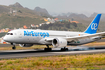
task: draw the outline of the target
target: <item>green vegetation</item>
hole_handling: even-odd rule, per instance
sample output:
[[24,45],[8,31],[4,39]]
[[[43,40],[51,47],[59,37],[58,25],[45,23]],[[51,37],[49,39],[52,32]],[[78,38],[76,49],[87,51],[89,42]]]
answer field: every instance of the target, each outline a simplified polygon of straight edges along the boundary
[[90,70],[97,69],[95,70],[102,69],[104,70],[105,68],[105,54],[93,54],[89,55],[89,54],[87,55],[66,55],[56,56],[40,57],[34,57],[24,58],[20,59],[22,58],[16,59],[1,59],[0,62],[0,70]]
[[39,24],[43,22],[44,22],[44,20],[40,18],[38,18],[32,17],[34,18],[29,17],[25,16],[27,17],[19,16],[12,16],[7,14],[3,14],[0,18],[0,28],[12,28],[16,27],[19,28],[24,26],[25,25],[30,26],[32,24]]
[[[0,70],[97,70],[101,69],[104,70],[105,68],[105,53],[100,53],[102,54],[93,54],[83,55],[85,54],[81,55],[64,55],[56,56],[40,57],[30,57],[26,58],[10,59],[1,59],[0,62]],[[19,49],[39,49],[47,47],[44,45],[35,45],[31,47],[22,47],[16,46],[18,50]],[[0,50],[12,50],[12,48],[10,47],[0,47]],[[93,45],[95,44],[98,45],[99,43],[95,42],[93,43],[89,43]],[[105,43],[104,42],[100,43],[103,44],[105,45]],[[52,47],[51,45],[50,47]]]
[[[1,6],[0,4],[0,10],[1,8],[0,13],[0,29],[5,28],[9,28],[13,29],[14,27],[19,28],[24,26],[25,25],[29,28],[31,24],[37,25],[41,23],[45,23],[46,22],[42,19],[45,18],[55,18],[51,16],[50,16],[47,11],[48,10],[43,9],[39,7],[37,7],[33,10],[26,8],[22,7],[19,3],[15,3],[15,4],[8,6]],[[72,24],[66,21],[62,21],[64,22],[56,22],[55,24],[51,24],[47,25],[46,24],[39,28],[42,28],[40,29],[51,30],[58,30],[69,31],[73,30],[71,31],[82,31],[86,28],[82,25],[84,24],[78,23],[80,24],[72,23]]]
[[0,33],[0,38],[6,35],[6,33]]
[[73,23],[71,23],[67,21],[62,21],[64,22],[56,22],[52,24],[45,24],[38,28],[41,28],[39,29],[52,30],[60,30],[63,31],[61,30],[66,31],[81,31],[85,30],[85,26],[82,25],[82,23],[77,23],[79,24]]
[[34,25],[39,24],[44,22],[43,17],[44,16],[39,16],[35,11],[27,8],[22,7],[19,3],[15,3],[15,4],[8,6],[4,6],[0,5],[0,29],[5,28],[12,28],[13,30],[14,27],[19,28],[24,26],[25,25],[28,27],[30,27],[31,24],[36,24]]
[[[42,19],[45,18],[55,18],[51,16],[50,16],[46,9],[43,9],[39,7],[37,7],[33,10],[26,8],[25,8],[21,5],[19,3],[15,3],[15,4],[8,6],[0,5],[0,29],[5,28],[9,28],[13,29],[14,27],[19,28],[24,26],[25,25],[28,27],[30,27],[31,24],[35,24],[36,25],[41,23],[45,23],[46,22]],[[39,28],[53,30],[58,30],[73,31],[84,31],[91,21],[92,21],[93,17],[85,18],[87,17],[83,18],[82,16],[82,19],[80,14],[80,16],[78,15],[77,17],[64,17],[66,16],[62,17],[63,16],[59,17],[61,16],[55,17],[61,19],[65,20],[63,19],[69,20],[69,19],[80,22],[81,23],[77,24],[75,27],[75,23],[71,24],[69,24],[69,22],[64,21],[60,23],[61,22],[56,22],[53,26],[52,24],[48,25],[45,25]],[[105,29],[104,22],[105,22],[103,18],[100,22],[100,23],[99,27],[98,32],[105,31]],[[81,24],[82,21],[83,24]],[[75,16],[75,14],[73,15]],[[59,25],[61,26],[58,26]]]

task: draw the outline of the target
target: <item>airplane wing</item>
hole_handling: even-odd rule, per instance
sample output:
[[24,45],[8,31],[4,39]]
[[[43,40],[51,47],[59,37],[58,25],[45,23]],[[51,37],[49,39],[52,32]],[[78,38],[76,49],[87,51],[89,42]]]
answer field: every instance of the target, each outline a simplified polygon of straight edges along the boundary
[[102,32],[94,34],[89,34],[81,36],[68,37],[64,38],[68,41],[70,41],[74,40],[87,38],[94,37],[104,37],[105,33],[105,32]]
[[[81,39],[94,37],[104,37],[105,33],[105,32],[99,32],[101,33],[91,34],[83,35],[79,36],[69,37],[63,37],[61,38],[68,40],[66,41],[71,41]],[[45,38],[45,41],[50,42],[55,38]]]
[[55,38],[45,38],[45,41],[49,42],[53,42],[51,41]]

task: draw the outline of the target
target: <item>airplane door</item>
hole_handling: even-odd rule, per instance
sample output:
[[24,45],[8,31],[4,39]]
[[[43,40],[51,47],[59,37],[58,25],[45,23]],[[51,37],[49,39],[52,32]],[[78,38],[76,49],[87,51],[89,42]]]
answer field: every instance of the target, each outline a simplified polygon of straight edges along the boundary
[[18,33],[19,38],[22,38],[22,32],[20,30]]
[[18,33],[18,37],[23,43],[23,41],[29,43],[30,43],[31,39],[30,41],[31,36],[24,36],[23,32],[19,31]]

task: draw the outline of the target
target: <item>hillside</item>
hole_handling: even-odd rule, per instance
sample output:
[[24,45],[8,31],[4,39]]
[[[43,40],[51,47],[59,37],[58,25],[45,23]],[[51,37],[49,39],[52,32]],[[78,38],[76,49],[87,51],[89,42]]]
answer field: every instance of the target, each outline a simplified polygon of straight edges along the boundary
[[12,28],[17,27],[15,28],[23,27],[23,25],[31,26],[29,25],[33,24],[38,24],[44,22],[43,19],[39,18],[34,18],[33,16],[33,18],[26,16],[12,16],[7,14],[3,14],[2,16],[1,14],[0,21],[0,28]]
[[65,31],[84,31],[85,29],[85,25],[84,27],[82,23],[77,23],[79,24],[75,23],[72,23],[67,21],[63,21],[61,22],[57,22],[49,24],[45,24],[38,28],[39,29],[40,29],[44,30],[42,29],[47,30],[52,30]]
[[50,16],[47,10],[45,9],[39,8],[41,7],[37,7],[34,9],[34,13],[35,12],[40,16],[44,16],[49,17]]
[[[81,26],[77,26],[77,28],[75,29],[75,27],[74,28],[65,28],[65,26],[57,29],[57,27],[56,27],[57,23],[54,24],[54,26],[52,25],[53,27],[51,28],[51,26],[49,27],[49,25],[47,25],[47,29],[51,29],[51,30],[54,29],[55,30],[55,28],[56,28],[56,30],[69,30],[70,29],[70,30],[74,30],[75,31],[75,30],[84,31],[86,28],[91,22],[96,15],[97,13],[94,13],[89,17],[86,16],[86,15],[83,14],[70,13],[70,12],[69,13],[63,13],[55,17],[55,16],[54,17],[51,16],[46,9],[43,8],[37,7],[36,8],[32,10],[33,9],[25,8],[25,7],[23,7],[21,4],[17,3],[8,6],[0,5],[0,29],[2,29],[2,28],[10,28],[13,29],[15,26],[17,28],[23,27],[24,25],[28,26],[28,27],[31,26],[31,24],[37,25],[42,23],[47,23],[44,21],[45,18],[51,18],[52,19],[58,18],[59,20],[70,20],[70,21],[78,21],[79,23],[82,23]],[[105,24],[104,24],[105,23],[105,20],[104,19],[105,19],[105,14],[102,15],[101,21],[100,21],[99,30],[101,32],[101,31],[105,31]],[[44,28],[45,30],[46,28]],[[65,25],[65,24],[62,24]],[[52,28],[55,27],[55,28]],[[65,22],[64,23],[65,23]],[[56,24],[56,25],[55,24]],[[46,26],[46,25],[45,25]],[[43,28],[42,28],[43,29]],[[79,28],[79,29],[78,29]]]
[[[21,4],[17,3],[7,6],[2,6],[0,5],[1,6],[0,11],[1,11],[0,14],[0,29],[5,28],[11,28],[11,29],[15,28],[19,28],[24,26],[25,25],[29,27],[30,25],[31,27],[31,24],[37,25],[41,23],[46,23],[43,18],[49,18],[51,17],[52,20],[53,17],[49,15],[48,11],[47,10],[43,8],[37,7],[33,10],[26,8],[24,8]],[[74,25],[67,22],[56,22],[56,23],[48,25],[45,24],[45,25],[39,28],[43,29],[47,29],[46,28],[50,30],[65,30],[69,31],[67,30],[72,30],[76,31],[77,30],[81,31],[85,26],[81,27],[80,25],[82,24],[78,25],[75,26],[77,27],[74,26],[75,24]],[[83,16],[85,15],[80,14],[82,15],[78,15],[73,16],[73,14],[71,14],[73,18],[74,16],[76,19],[76,16],[84,17]],[[69,18],[71,18],[70,15]],[[61,19],[60,17],[59,19]],[[59,24],[60,23],[62,24]],[[69,27],[66,27],[67,26]]]
[[[85,28],[88,27],[88,26],[94,18],[98,13],[94,13],[89,17],[87,17],[87,16],[83,14],[71,13],[63,13],[57,16],[56,17],[56,18],[63,19],[70,19],[72,21],[77,21],[83,24],[84,27],[85,25]],[[98,32],[100,32],[105,31],[105,14],[103,12],[102,14],[99,26]]]
[[44,12],[39,13],[34,10],[28,9],[29,8],[24,8],[23,6],[18,3],[15,3],[15,4],[7,6],[0,5],[0,29],[5,28],[14,28],[14,27],[18,28],[23,26],[24,25],[30,26],[32,24],[39,24],[44,22],[43,18],[46,17],[52,17],[48,14],[47,9],[46,12],[47,12],[46,15],[39,15],[43,13]]

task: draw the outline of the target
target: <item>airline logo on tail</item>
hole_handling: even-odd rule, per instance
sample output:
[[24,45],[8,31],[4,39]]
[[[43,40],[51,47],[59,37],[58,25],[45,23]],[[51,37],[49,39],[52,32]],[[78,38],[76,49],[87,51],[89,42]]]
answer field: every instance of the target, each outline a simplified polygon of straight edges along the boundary
[[92,31],[93,30],[97,30],[97,23],[93,23],[91,26]]
[[101,14],[98,14],[89,26],[86,30],[85,33],[91,34],[95,34],[97,31],[99,23],[101,16]]

